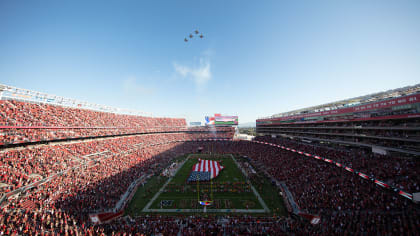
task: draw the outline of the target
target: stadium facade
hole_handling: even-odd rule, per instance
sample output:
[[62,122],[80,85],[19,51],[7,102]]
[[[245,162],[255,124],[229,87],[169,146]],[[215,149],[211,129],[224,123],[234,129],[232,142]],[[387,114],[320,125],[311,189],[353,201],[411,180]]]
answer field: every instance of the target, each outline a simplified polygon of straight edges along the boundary
[[278,114],[256,120],[256,130],[258,134],[285,137],[296,139],[306,142],[325,143],[335,145],[355,146],[370,149],[374,152],[381,154],[386,154],[392,152],[402,153],[410,155],[420,155],[420,84],[416,85],[392,90],[321,105]]

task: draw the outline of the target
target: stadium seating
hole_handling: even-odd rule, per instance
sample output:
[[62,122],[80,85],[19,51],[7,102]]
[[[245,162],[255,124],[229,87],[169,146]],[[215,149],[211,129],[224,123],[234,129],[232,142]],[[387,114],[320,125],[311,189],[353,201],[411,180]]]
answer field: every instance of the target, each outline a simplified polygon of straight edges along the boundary
[[[356,175],[322,161],[311,158],[306,158],[301,155],[270,146],[242,141],[238,142],[227,142],[211,147],[221,153],[234,153],[246,155],[265,168],[276,180],[285,182],[291,191],[300,208],[312,213],[321,215],[321,227],[310,227],[301,232],[321,234],[344,234],[349,233],[366,234],[416,234],[419,223],[420,212],[418,206],[411,201],[397,195],[391,191],[387,191]],[[347,159],[338,151],[322,148],[315,148],[311,146],[304,147],[305,143],[298,146],[294,142],[294,147],[333,159],[339,157],[346,159],[349,163],[355,159]],[[418,161],[413,160],[414,166],[406,164],[400,168],[405,173],[416,172],[415,166],[419,165]],[[407,175],[406,182],[412,183],[413,190],[417,189],[418,175],[410,175],[411,179]],[[382,160],[373,160],[367,163],[376,163],[379,167]],[[268,137],[262,137],[263,141],[276,141]],[[393,163],[388,161],[388,164],[396,164],[395,158]],[[293,148],[290,142],[283,144],[288,145]],[[209,148],[203,150],[208,152]],[[387,168],[381,171],[386,172]]]
[[289,139],[273,138],[267,136],[263,137],[258,137],[257,140],[278,144],[320,156],[325,156],[342,164],[350,167],[368,175],[369,176],[373,176],[379,179],[384,180],[390,185],[395,185],[399,188],[411,192],[420,192],[420,187],[418,184],[420,181],[420,163],[417,158],[403,158],[397,154],[385,156],[374,154],[360,148],[346,149],[330,148],[320,145],[311,145],[306,143],[294,141]]
[[[6,215],[15,216],[20,213],[22,218],[14,217],[5,218],[10,228],[25,219],[29,222],[35,220],[42,221],[34,226],[27,223],[28,233],[43,229],[35,227],[48,227],[41,216],[33,216],[36,212],[45,217],[52,214],[59,218],[50,217],[61,226],[51,228],[52,232],[74,231],[82,233],[91,232],[149,232],[171,233],[181,231],[193,235],[197,228],[207,232],[212,229],[216,232],[243,232],[244,229],[259,230],[264,227],[265,232],[336,234],[342,234],[352,232],[385,234],[390,233],[397,234],[401,232],[414,234],[418,225],[419,210],[412,202],[385,191],[352,174],[317,160],[304,158],[296,154],[270,147],[244,141],[230,142],[186,142],[181,145],[170,144],[151,146],[144,150],[130,150],[127,146],[132,146],[139,141],[144,145],[165,140],[169,142],[187,137],[180,135],[169,135],[155,134],[142,137],[118,138],[118,142],[109,140],[105,143],[84,142],[82,150],[90,152],[101,152],[110,147],[113,153],[108,156],[96,156],[86,157],[89,161],[96,160],[98,164],[86,165],[76,170],[71,171],[47,183],[36,188],[36,191],[28,191],[24,197],[11,200]],[[215,223],[207,218],[172,217],[164,220],[160,217],[142,218],[136,219],[132,222],[123,221],[118,223],[98,226],[91,225],[86,215],[94,210],[103,210],[115,204],[130,182],[152,168],[158,158],[160,163],[167,163],[175,155],[192,152],[199,146],[204,147],[204,152],[216,151],[220,153],[235,153],[249,156],[254,161],[268,167],[268,172],[278,180],[285,181],[295,197],[300,208],[322,216],[322,225],[314,226],[293,218],[269,218],[267,223],[259,225],[252,222],[253,216],[248,223],[239,218],[231,217],[227,228]],[[70,219],[67,224],[60,221],[63,217]],[[237,226],[234,221],[240,221],[242,227]],[[31,208],[38,209],[42,206],[43,211],[35,211]],[[15,212],[9,209],[22,209]],[[115,183],[120,183],[116,189]],[[185,221],[184,225],[178,222]],[[293,227],[299,224],[299,228]]]
[[0,125],[2,129],[0,145],[15,144],[20,143],[46,141],[75,138],[104,136],[128,134],[155,132],[162,132],[186,130],[186,123],[185,119],[164,118],[156,118],[117,114],[50,105],[16,101],[12,100],[0,100]]
[[[3,146],[0,152],[0,192],[1,198],[0,233],[7,235],[61,234],[86,235],[124,235],[124,233],[176,235],[198,235],[221,234],[259,235],[309,234],[322,235],[337,234],[418,235],[420,222],[420,210],[415,203],[356,175],[323,161],[305,157],[297,153],[254,142],[244,141],[231,141],[235,130],[230,127],[219,127],[215,130],[204,127],[186,128],[185,119],[154,118],[130,116],[48,105],[8,101],[0,101],[0,121],[2,126],[41,126],[50,128],[30,129],[14,128],[2,129],[3,144],[20,144],[12,147]],[[298,216],[268,216],[264,217],[250,216],[198,216],[164,216],[156,214],[134,218],[124,217],[112,222],[96,225],[89,220],[89,213],[113,210],[133,181],[158,173],[171,162],[174,157],[195,151],[201,146],[204,152],[230,153],[248,156],[255,167],[268,173],[274,180],[284,182],[301,210],[321,216],[321,224],[313,225]],[[346,149],[334,148],[266,136],[258,137],[257,141],[278,144],[331,159],[373,176],[408,192],[419,192],[419,162],[415,159],[403,159],[398,156],[377,156],[359,148]],[[50,127],[84,127],[55,130]],[[229,139],[224,141],[209,141],[209,139]],[[31,144],[40,140],[53,142]],[[80,138],[77,140],[66,140],[70,138]],[[62,142],[55,141],[64,138]]]

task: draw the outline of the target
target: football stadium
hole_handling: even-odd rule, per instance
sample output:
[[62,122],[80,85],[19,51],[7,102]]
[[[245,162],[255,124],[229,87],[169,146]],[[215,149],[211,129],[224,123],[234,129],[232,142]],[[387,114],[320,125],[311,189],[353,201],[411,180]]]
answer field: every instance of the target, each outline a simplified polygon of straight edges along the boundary
[[[101,107],[94,110],[95,105],[23,89],[1,85],[2,170],[1,187],[2,224],[6,234],[13,233],[9,229],[14,228],[20,233],[31,234],[41,231],[53,234],[71,233],[104,234],[127,232],[149,234],[208,234],[217,233],[238,234],[339,233],[345,228],[370,227],[375,233],[401,227],[416,233],[419,217],[418,199],[419,153],[420,85],[357,98],[257,120],[257,131],[260,135],[250,141],[235,139],[235,127],[228,125],[211,125],[189,128],[183,118],[159,118],[123,114]],[[346,105],[357,100],[358,105]],[[346,139],[360,139],[355,143]]]
[[0,25],[0,89],[0,235],[341,235],[420,235],[420,57],[418,41],[420,37],[419,5],[416,1],[403,3],[358,1],[337,3],[321,1],[319,6],[305,0],[300,4],[277,1],[260,3],[243,2],[239,10],[237,2],[167,2],[162,6],[154,2],[94,3],[18,2],[0,2],[0,14],[5,20]]

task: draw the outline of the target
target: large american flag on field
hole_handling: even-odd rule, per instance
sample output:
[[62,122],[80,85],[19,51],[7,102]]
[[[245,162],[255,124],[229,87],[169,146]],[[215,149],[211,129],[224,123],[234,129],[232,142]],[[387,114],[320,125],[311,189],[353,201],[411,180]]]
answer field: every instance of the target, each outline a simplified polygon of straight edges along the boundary
[[188,179],[187,181],[189,182],[194,181],[208,181],[211,179],[215,178],[224,167],[220,165],[221,164],[217,161],[209,160],[205,160],[199,159],[199,162],[193,166],[191,174]]

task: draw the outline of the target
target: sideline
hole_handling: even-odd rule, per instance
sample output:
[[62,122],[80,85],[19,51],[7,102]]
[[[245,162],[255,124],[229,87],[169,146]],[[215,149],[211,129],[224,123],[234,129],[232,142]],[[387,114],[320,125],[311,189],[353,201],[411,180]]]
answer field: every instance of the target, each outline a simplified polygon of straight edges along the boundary
[[[253,186],[251,182],[250,181],[251,188],[255,196],[256,196],[260,203],[263,207],[265,212],[268,213],[271,211],[269,209],[260,195],[256,190],[254,186]],[[235,163],[246,177],[248,177],[248,176],[246,172],[242,167],[242,166],[238,164],[236,160],[232,154],[229,154],[232,158]]]
[[166,182],[153,197],[146,205],[143,209],[142,212],[154,212],[149,209],[152,204],[158,197],[163,191],[169,183],[178,172],[183,166],[190,157],[190,156],[194,154],[189,154],[185,160],[179,165],[178,166],[177,170],[174,173]]

